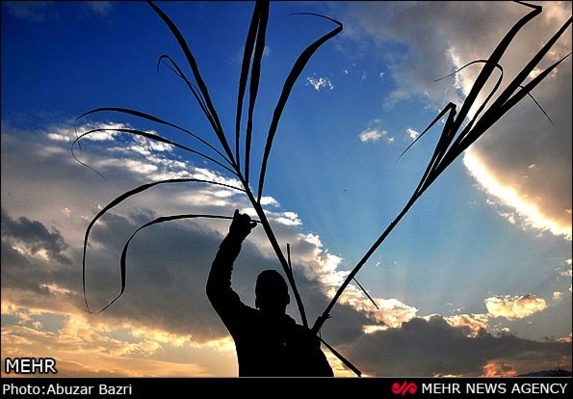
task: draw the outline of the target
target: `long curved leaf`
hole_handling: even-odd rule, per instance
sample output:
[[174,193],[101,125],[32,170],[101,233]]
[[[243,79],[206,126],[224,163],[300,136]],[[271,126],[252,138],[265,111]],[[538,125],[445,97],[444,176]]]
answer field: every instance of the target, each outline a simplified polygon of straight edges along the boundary
[[308,62],[314,53],[326,42],[340,33],[343,29],[343,24],[336,20],[320,14],[310,13],[297,14],[300,15],[311,15],[326,19],[336,24],[337,27],[314,42],[305,49],[299,56],[291,70],[283,86],[280,97],[273,113],[273,117],[270,126],[265,147],[259,179],[257,202],[262,196],[267,166],[273,142],[281,115],[285,107],[293,87]]
[[[126,284],[126,258],[129,245],[137,233],[143,229],[153,225],[171,221],[186,219],[204,218],[213,219],[232,219],[232,217],[225,216],[198,214],[200,215],[192,214],[184,214],[182,215],[177,215],[164,217],[160,217],[137,228],[128,239],[123,247],[120,259],[120,271],[121,285],[119,294],[104,307],[97,311],[90,311],[90,313],[100,313],[104,311],[116,302],[124,293]],[[86,303],[87,305],[87,298]]]
[[232,165],[231,161],[215,147],[197,135],[182,127],[147,113],[131,109],[119,107],[101,107],[85,112],[76,118],[76,124],[79,119],[98,113],[107,112],[116,112],[130,115],[168,126],[181,131],[189,135],[207,146],[219,155],[230,165]]
[[[539,103],[529,91],[527,94],[527,95],[534,103],[538,108],[546,117],[553,126],[555,127],[555,125],[552,119],[551,118]],[[523,85],[522,87],[521,85],[520,89],[524,89]]]
[[522,90],[520,90],[505,102],[501,108],[501,112],[505,113],[521,100],[524,96],[529,95],[534,88],[539,84],[560,64],[573,53],[570,52],[552,65],[548,67],[533,79],[529,83],[524,86],[518,87]]
[[73,152],[73,146],[80,140],[84,137],[91,134],[99,132],[110,131],[115,131],[143,137],[147,138],[151,140],[171,145],[184,150],[200,156],[216,164],[230,172],[234,174],[236,173],[228,167],[215,159],[191,148],[165,138],[161,136],[142,131],[136,129],[124,128],[99,128],[97,129],[93,129],[83,133],[83,134],[76,138],[72,144],[72,154]]
[[[526,24],[542,12],[543,7],[522,2],[515,2],[533,9],[529,13],[516,22],[494,49],[477,78],[462,105],[454,122],[453,130],[457,132],[460,128],[482,89],[488,80],[494,69],[499,63],[503,55],[515,37]],[[454,143],[454,148],[461,139],[459,136]]]
[[[573,22],[573,17],[570,17],[548,41],[535,55],[530,61],[517,75],[504,91],[497,99],[491,109],[495,111],[499,105],[504,105],[507,101],[520,87],[534,69],[549,52],[553,46]],[[545,70],[552,69],[569,56],[569,54],[551,66]],[[539,82],[544,78],[538,79],[539,75],[532,80]],[[508,109],[512,107],[513,106],[509,106]]]
[[[542,7],[518,1],[518,3],[534,9],[516,22],[494,50],[476,80],[457,115],[453,104],[439,140],[433,155],[419,184],[413,195],[402,210],[358,263],[351,271],[328,305],[326,309],[316,321],[313,327],[313,331],[318,333],[324,323],[328,319],[330,311],[348,284],[356,275],[373,253],[416,201],[454,159],[479,137],[508,110],[530,92],[532,88],[541,82],[546,75],[562,61],[565,57],[547,69],[535,78],[517,94],[513,94],[532,70],[564,31],[567,25],[571,23],[571,18],[551,39],[534,58],[517,76],[484,114],[480,119],[476,121],[477,115],[455,139],[456,134],[485,84],[504,53],[518,32],[532,19],[541,13]],[[500,80],[486,99],[486,103],[492,96],[499,86]],[[478,114],[484,109],[485,104],[478,109]]]
[[269,15],[269,1],[262,1],[261,7],[254,52],[251,71],[250,81],[249,104],[247,125],[245,143],[245,180],[249,183],[250,165],[250,154],[252,138],[253,120],[253,116],[259,85],[261,69],[261,64],[265,47],[265,41]]
[[239,79],[239,84],[237,104],[237,111],[235,125],[235,142],[236,148],[235,153],[237,165],[240,165],[240,140],[241,122],[243,109],[243,105],[247,82],[249,75],[249,69],[251,62],[259,25],[259,21],[261,16],[261,1],[256,1],[246,40],[242,63],[241,72]]
[[[201,95],[198,90],[195,86],[187,77],[176,62],[168,55],[163,54],[159,57],[157,65],[158,69],[162,61],[165,65],[185,82],[195,98],[202,111],[212,126],[214,122],[213,117],[208,109],[204,99]],[[164,60],[166,59],[172,64],[167,64]]]
[[448,152],[456,135],[456,131],[454,130],[454,126],[456,115],[456,109],[455,104],[448,115],[442,132],[439,139],[427,168],[421,180],[419,185],[415,191],[414,195],[418,197],[422,195],[425,190],[429,187],[438,176],[435,171],[440,166],[443,159]]
[[[471,129],[480,115],[484,110],[487,105],[499,88],[503,80],[504,75],[504,71],[502,66],[496,63],[495,67],[500,71],[500,75],[496,83],[488,95],[484,100],[477,111],[475,113],[473,117],[460,134],[462,141],[465,136]],[[455,73],[459,72],[466,67],[478,63],[487,63],[491,61],[485,60],[477,60],[469,63],[459,69]]]
[[451,103],[450,102],[447,106],[442,109],[434,119],[416,138],[413,142],[409,144],[403,152],[402,152],[398,158],[398,160],[412,147],[439,121],[445,114],[451,111],[451,109],[455,109],[455,104]]
[[192,182],[212,184],[221,186],[243,192],[245,190],[222,183],[200,179],[190,178],[179,178],[177,179],[168,179],[144,184],[124,193],[113,200],[97,213],[95,217],[89,223],[84,236],[83,254],[82,256],[83,290],[86,307],[88,312],[92,313],[87,300],[86,287],[86,276],[87,254],[88,243],[90,234],[96,222],[111,209],[133,196],[145,191],[155,186],[162,184],[174,184]]
[[213,118],[213,128],[221,144],[227,155],[234,165],[235,162],[234,157],[224,133],[216,110],[210,97],[208,89],[202,77],[195,59],[184,37],[181,33],[178,28],[168,16],[155,4],[151,1],[148,0],[147,2],[166,24],[176,39],[186,58],[192,71],[200,91]]

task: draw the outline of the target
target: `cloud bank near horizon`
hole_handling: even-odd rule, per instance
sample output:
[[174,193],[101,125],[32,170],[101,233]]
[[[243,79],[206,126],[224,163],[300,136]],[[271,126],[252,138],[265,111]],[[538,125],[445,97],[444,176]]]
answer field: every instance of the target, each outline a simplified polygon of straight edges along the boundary
[[[86,315],[81,286],[81,261],[82,239],[87,223],[97,211],[114,197],[143,182],[173,176],[200,177],[234,183],[210,169],[179,160],[170,148],[157,148],[145,140],[121,141],[113,135],[104,142],[94,140],[89,156],[90,163],[104,169],[109,178],[106,182],[71,159],[68,152],[72,128],[60,127],[58,135],[37,133],[35,142],[26,142],[3,124],[2,161],[11,167],[2,180],[2,272],[3,358],[28,353],[56,357],[68,375],[186,376],[193,375],[236,375],[234,345],[204,296],[204,286],[210,263],[228,226],[228,221],[167,223],[141,232],[129,251],[127,289],[123,297],[103,314]],[[492,344],[487,354],[460,371],[479,376],[488,363],[498,360],[497,348],[502,341],[515,344],[515,351],[503,351],[506,363],[514,360],[515,370],[525,366],[518,361],[520,345],[532,345],[547,359],[566,364],[570,343],[540,342],[525,340],[510,335],[494,336],[486,332],[487,320],[482,321],[482,333],[471,336],[467,323],[448,321],[439,315],[427,320],[420,318],[415,308],[394,298],[375,298],[382,310],[376,310],[356,287],[351,287],[334,310],[323,332],[325,339],[338,348],[369,375],[397,375],[407,366],[421,375],[450,374],[450,367],[417,368],[419,355],[409,351],[402,354],[400,362],[386,362],[388,353],[380,353],[380,342],[389,351],[387,340],[397,343],[404,337],[420,342],[420,350],[437,357],[436,348],[423,347],[424,335],[432,332],[446,343],[459,341],[463,351]],[[167,188],[142,195],[103,218],[92,235],[89,252],[88,289],[90,303],[102,306],[118,292],[118,254],[130,233],[142,224],[160,215],[188,212],[193,213],[230,214],[235,207],[249,212],[250,205],[237,192],[203,184]],[[291,243],[296,277],[312,323],[347,273],[338,269],[341,259],[324,249],[317,234],[304,233],[303,223],[294,212],[282,210],[277,200],[268,198],[268,213],[280,241]],[[258,272],[277,262],[262,232],[256,230],[245,245],[234,274],[233,286],[247,304],[253,304],[253,283]],[[526,317],[535,310],[505,314],[499,309],[495,317]],[[87,354],[98,359],[96,367],[84,362]],[[117,151],[120,146],[139,149],[135,151]],[[506,312],[511,298],[505,298]]]

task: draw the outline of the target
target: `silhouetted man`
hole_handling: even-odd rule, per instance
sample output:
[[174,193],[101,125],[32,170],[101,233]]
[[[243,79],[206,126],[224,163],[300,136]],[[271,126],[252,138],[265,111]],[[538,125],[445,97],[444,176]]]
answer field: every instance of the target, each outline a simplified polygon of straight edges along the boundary
[[309,329],[297,324],[286,312],[286,308],[290,301],[287,284],[282,275],[272,269],[261,272],[257,278],[255,290],[255,309],[244,304],[231,286],[231,279],[233,264],[240,252],[242,243],[256,225],[249,216],[236,210],[228,234],[221,244],[212,265],[207,284],[207,296],[235,341],[239,366],[239,376],[333,376],[333,372],[320,348],[320,340]]

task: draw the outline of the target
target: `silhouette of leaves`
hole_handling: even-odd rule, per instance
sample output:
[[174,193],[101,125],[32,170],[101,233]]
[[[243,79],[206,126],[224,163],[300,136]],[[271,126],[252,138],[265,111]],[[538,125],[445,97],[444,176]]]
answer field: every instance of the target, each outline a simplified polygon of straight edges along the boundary
[[[500,85],[503,78],[503,70],[499,63],[503,55],[519,31],[530,21],[542,12],[542,7],[522,2],[516,2],[533,10],[516,22],[500,42],[487,60],[480,60],[467,64],[484,63],[483,68],[474,83],[459,112],[456,112],[456,105],[450,102],[430,124],[417,139],[421,138],[440,118],[447,114],[446,121],[431,158],[421,179],[412,196],[398,215],[383,232],[357,264],[351,271],[332,299],[323,313],[314,324],[313,331],[318,332],[328,317],[329,313],[348,285],[411,207],[454,160],[482,135],[508,111],[527,95],[564,60],[569,57],[570,53],[545,69],[529,82],[523,86],[524,82],[557,41],[572,23],[571,17],[538,52],[488,108],[485,110],[486,105]],[[491,76],[495,68],[501,69],[502,74],[476,113],[462,129],[471,109]],[[483,116],[479,116],[483,110]]]
[[[160,55],[157,66],[165,65],[186,84],[212,128],[218,141],[219,148],[186,128],[146,113],[124,108],[99,108],[83,113],[76,120],[104,112],[117,112],[173,128],[188,135],[213,153],[201,151],[160,135],[130,128],[94,129],[77,136],[72,145],[72,155],[77,161],[93,170],[79,159],[74,152],[75,144],[81,149],[80,140],[90,134],[103,131],[114,131],[141,137],[170,145],[198,156],[220,167],[240,182],[241,188],[216,182],[197,179],[170,179],[144,184],[117,197],[102,209],[90,222],[85,233],[82,265],[84,298],[88,312],[98,313],[105,310],[119,299],[124,292],[126,279],[126,261],[129,244],[142,229],[170,221],[199,218],[218,219],[232,219],[228,216],[185,214],[159,217],[137,228],[124,245],[120,259],[121,290],[113,300],[97,312],[93,312],[89,307],[86,290],[86,267],[89,236],[96,222],[114,207],[136,195],[160,184],[202,183],[223,186],[242,192],[252,205],[292,289],[303,325],[308,326],[304,305],[294,278],[289,244],[286,258],[261,203],[269,160],[281,117],[294,87],[307,64],[320,47],[343,31],[343,23],[320,14],[310,13],[294,14],[320,18],[334,23],[336,27],[307,46],[298,56],[284,82],[269,125],[255,194],[250,184],[250,168],[253,121],[262,67],[270,5],[269,1],[256,1],[246,38],[239,80],[235,126],[235,148],[232,150],[196,60],[187,41],[173,21],[154,2],[146,1],[169,29],[184,55],[191,72],[188,76],[170,55]],[[376,240],[350,272],[312,328],[313,333],[319,334],[324,322],[330,318],[330,312],[351,281],[355,282],[373,304],[378,308],[374,300],[356,279],[356,275],[415,203],[432,184],[452,163],[461,154],[505,114],[526,96],[530,96],[544,114],[551,120],[533,97],[531,93],[570,53],[548,67],[531,80],[526,82],[532,72],[572,23],[571,17],[533,57],[489,107],[504,78],[504,71],[499,62],[520,30],[542,12],[542,7],[518,1],[520,5],[530,8],[530,12],[517,21],[498,44],[487,60],[478,60],[470,62],[448,76],[479,63],[483,67],[459,109],[453,102],[446,105],[416,139],[400,156],[401,157],[444,117],[446,117],[441,133],[417,187],[401,211]],[[471,118],[470,112],[496,69],[501,75]],[[244,161],[242,166],[240,152],[242,141],[241,129],[247,86],[249,86],[246,129],[244,137]],[[360,376],[361,372],[327,343],[322,341],[344,364]]]
[[[158,5],[148,0],[149,5],[168,27],[183,53],[191,71],[192,81],[177,62],[169,55],[161,55],[156,66],[165,65],[186,84],[211,126],[218,140],[220,149],[189,130],[178,125],[147,113],[126,108],[104,107],[85,112],[76,119],[76,124],[82,118],[105,112],[117,112],[173,128],[185,133],[214,153],[212,155],[159,134],[153,134],[141,130],[124,127],[91,130],[80,135],[76,132],[77,139],[72,143],[72,154],[77,161],[91,169],[103,177],[103,175],[81,161],[75,153],[74,148],[76,144],[81,148],[80,140],[93,133],[104,131],[111,131],[143,137],[155,141],[167,144],[199,156],[220,167],[225,171],[238,178],[243,187],[240,191],[246,195],[256,212],[293,291],[303,324],[308,326],[303,302],[295,282],[293,272],[281,249],[260,202],[263,190],[262,186],[273,141],[279,121],[293,87],[310,59],[320,46],[342,31],[342,24],[334,19],[317,14],[306,14],[326,19],[336,24],[337,28],[312,43],[299,55],[285,81],[271,121],[263,162],[259,178],[261,183],[256,200],[249,183],[250,155],[252,136],[253,119],[261,72],[262,59],[264,54],[266,33],[269,17],[270,1],[256,1],[246,41],[239,83],[239,92],[237,102],[237,114],[235,124],[235,153],[230,147],[216,109],[211,99],[208,88],[200,72],[198,64],[188,43],[174,22]],[[94,217],[87,228],[84,244],[83,270],[84,274],[84,296],[85,288],[86,260],[89,234],[98,219],[121,202],[157,184],[166,183],[181,183],[189,181],[199,181],[192,179],[172,179],[141,186],[115,199]],[[240,160],[241,121],[245,96],[249,80],[249,99],[245,140],[245,154],[244,169],[241,168]],[[160,218],[149,226],[168,221]],[[89,308],[86,295],[86,306]]]

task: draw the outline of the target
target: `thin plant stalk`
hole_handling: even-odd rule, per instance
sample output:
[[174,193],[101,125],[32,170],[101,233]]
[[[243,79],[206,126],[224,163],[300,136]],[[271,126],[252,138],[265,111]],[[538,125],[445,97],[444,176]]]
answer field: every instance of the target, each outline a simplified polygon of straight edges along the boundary
[[[177,125],[146,113],[124,108],[100,108],[89,111],[79,116],[76,120],[101,112],[119,112],[171,127],[186,133],[222,157],[220,161],[190,147],[182,145],[166,138],[138,130],[125,128],[105,129],[142,136],[154,140],[163,142],[203,157],[239,178],[245,194],[255,210],[272,247],[287,277],[288,282],[294,294],[303,325],[308,326],[304,305],[288,262],[283,253],[261,203],[262,184],[259,189],[259,195],[256,199],[249,183],[249,164],[253,125],[253,116],[260,76],[261,64],[265,46],[265,38],[269,15],[269,1],[256,1],[247,38],[240,77],[239,92],[235,130],[235,153],[231,150],[216,110],[191,49],[175,23],[153,2],[147,1],[151,8],[163,21],[176,39],[191,69],[196,85],[192,83],[172,57],[165,55],[159,57],[158,65],[165,61],[169,68],[186,83],[210,124],[223,150],[222,152],[199,136]],[[338,25],[336,29],[323,36],[311,44],[303,51],[294,64],[285,82],[271,122],[260,179],[264,180],[268,158],[280,117],[296,81],[309,60],[319,47],[342,30],[342,24],[336,20],[317,14],[309,14],[330,20]],[[85,269],[89,234],[97,220],[112,208],[128,198],[157,184],[182,182],[188,179],[171,179],[141,186],[117,198],[105,207],[90,223],[85,235],[83,268],[84,274],[84,294],[89,311],[86,293]],[[240,158],[240,133],[242,109],[248,77],[250,76],[249,100],[245,152],[245,174],[241,169]],[[145,226],[158,224],[172,219],[161,218]],[[74,142],[79,144],[81,137],[99,130],[95,129],[77,138]],[[72,144],[72,153],[77,161],[93,170],[74,155]],[[103,177],[101,173],[94,171]],[[187,215],[183,218],[191,218]]]
[[508,111],[527,95],[564,60],[569,57],[570,53],[545,69],[527,84],[523,86],[525,80],[571,24],[572,18],[567,21],[517,75],[479,119],[479,115],[500,85],[504,72],[493,89],[488,95],[476,113],[463,129],[458,133],[469,112],[495,68],[500,68],[499,61],[519,31],[530,21],[542,12],[542,7],[522,2],[516,2],[533,9],[513,26],[496,47],[487,61],[480,61],[484,66],[463,103],[460,111],[456,114],[456,106],[451,103],[446,106],[423,133],[418,138],[422,137],[442,116],[447,114],[447,118],[431,159],[418,186],[402,210],[384,231],[350,272],[331,300],[322,314],[317,319],[312,329],[317,334],[329,316],[330,312],[348,285],[355,277],[360,270],[415,203],[431,185],[457,157],[483,134]]

